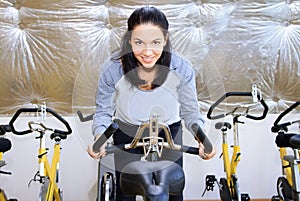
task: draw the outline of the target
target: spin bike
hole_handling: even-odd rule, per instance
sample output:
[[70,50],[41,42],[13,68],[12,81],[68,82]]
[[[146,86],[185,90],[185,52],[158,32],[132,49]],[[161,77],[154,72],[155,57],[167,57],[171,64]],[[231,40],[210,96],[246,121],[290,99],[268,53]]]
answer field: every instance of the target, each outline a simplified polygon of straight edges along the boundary
[[[3,154],[11,149],[12,145],[10,140],[6,138],[2,137],[0,137],[0,168],[1,168],[6,165],[6,163],[3,159]],[[6,194],[3,189],[0,189],[0,201],[17,201],[17,199],[8,199]],[[0,135],[2,136],[7,132],[11,132],[9,125],[0,125]],[[11,172],[4,171],[0,170],[0,174],[4,174],[11,175]]]
[[[50,108],[46,108],[46,104],[42,104],[40,107],[34,108],[22,108],[16,111],[11,120],[9,124],[13,133],[17,135],[24,135],[32,133],[36,133],[39,135],[35,138],[39,140],[38,159],[39,167],[39,171],[35,175],[32,181],[36,181],[41,183],[41,187],[39,197],[39,201],[62,201],[63,197],[62,193],[62,189],[58,187],[59,177],[59,168],[61,147],[60,145],[61,141],[66,139],[68,135],[72,133],[71,128],[66,120],[52,109]],[[35,116],[37,120],[28,122],[28,129],[23,128],[17,129],[18,122],[23,121],[18,118],[23,114],[27,114],[27,116]],[[46,134],[49,134],[50,139],[54,141],[54,149],[52,157],[52,163],[49,162],[48,157],[48,148],[46,148]],[[65,130],[62,130],[48,127],[46,124],[46,115],[51,115],[59,125],[58,128],[65,127]],[[39,119],[36,117],[40,117]]]
[[[298,119],[293,121],[283,122],[282,123],[282,119],[286,117],[296,108],[300,105],[300,101],[297,101],[285,110],[278,116],[273,125],[271,129],[272,132],[277,134],[275,142],[279,149],[281,165],[282,170],[282,174],[277,180],[277,195],[272,196],[272,201],[277,201],[282,200],[287,201],[289,200],[300,201],[300,177],[299,173],[300,163],[299,153],[300,147],[300,133],[292,133],[288,132],[288,127],[294,124],[300,124],[300,120]],[[292,154],[288,154],[288,149],[292,149]]]
[[[121,171],[120,180],[122,191],[134,196],[139,195],[143,197],[145,201],[167,201],[169,198],[169,194],[180,194],[183,190],[185,182],[185,177],[182,167],[173,161],[159,160],[162,154],[164,149],[170,149],[191,154],[198,155],[199,151],[199,148],[175,144],[172,138],[170,130],[168,126],[160,122],[157,115],[153,114],[147,123],[139,125],[135,135],[131,143],[128,144],[114,145],[110,142],[106,147],[106,155],[123,151],[142,148],[144,155],[143,160],[128,163]],[[115,190],[114,179],[112,173],[106,173],[100,182],[98,182],[98,200],[105,201],[111,201],[115,200]],[[107,129],[93,144],[93,152],[98,153],[101,146],[119,129],[119,125],[114,122]],[[196,123],[192,126],[194,137],[205,145],[205,153],[211,153],[213,148],[212,145],[200,127]],[[163,131],[166,138],[159,137],[159,133]],[[149,135],[144,136],[148,131]],[[99,173],[100,171],[100,161],[99,163]]]
[[[218,99],[215,103],[211,105],[207,114],[208,119],[214,120],[226,117],[227,116],[232,116],[232,124],[228,122],[217,122],[214,127],[222,132],[222,154],[225,176],[225,177],[220,178],[219,183],[214,175],[206,175],[206,187],[203,196],[206,191],[210,191],[214,190],[215,181],[218,184],[220,197],[222,201],[243,201],[250,200],[249,194],[241,192],[236,172],[238,164],[241,158],[241,150],[240,152],[238,125],[244,123],[239,118],[243,117],[254,120],[261,120],[265,118],[268,111],[268,107],[263,99],[259,90],[253,85],[252,92],[228,92]],[[250,114],[251,105],[241,104],[235,107],[230,111],[226,113],[222,114],[217,114],[213,116],[212,114],[221,103],[227,98],[232,96],[241,98],[242,97],[250,97],[255,104],[253,105],[261,104],[263,109],[263,113],[259,116],[255,116]],[[227,138],[228,132],[232,127],[233,125],[233,138],[234,142],[232,147],[233,149],[231,159],[230,158],[228,140]]]

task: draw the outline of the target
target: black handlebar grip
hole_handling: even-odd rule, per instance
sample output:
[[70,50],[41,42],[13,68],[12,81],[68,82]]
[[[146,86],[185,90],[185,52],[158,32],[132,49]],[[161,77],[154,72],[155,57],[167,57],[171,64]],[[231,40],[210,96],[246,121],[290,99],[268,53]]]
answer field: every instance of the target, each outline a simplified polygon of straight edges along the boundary
[[46,108],[46,111],[50,113],[55,117],[61,122],[64,124],[67,129],[67,131],[63,131],[58,129],[54,129],[55,134],[56,133],[63,134],[67,135],[72,133],[72,130],[68,122],[60,115],[55,111],[54,110],[50,108]]
[[205,148],[204,147],[204,152],[207,153],[211,153],[213,149],[213,147],[210,141],[205,134],[201,128],[197,123],[194,123],[191,128],[192,128],[192,129],[197,140],[203,144]]
[[108,139],[114,134],[119,127],[118,124],[114,123],[112,123],[105,131],[94,143],[92,147],[92,148],[95,153],[99,153],[101,147],[107,140]]
[[5,132],[11,132],[11,129],[9,125],[0,125],[0,135],[3,135],[7,133]]
[[247,113],[246,118],[252,119],[255,120],[261,120],[265,118],[267,114],[269,109],[267,105],[263,99],[261,99],[260,102],[264,109],[262,114],[260,115],[262,116],[255,116],[248,114]]
[[78,116],[81,122],[84,122],[93,120],[93,118],[94,114],[89,115],[85,117],[83,115],[81,111],[77,111]]
[[183,152],[191,154],[198,155],[199,153],[199,148],[192,147],[181,145],[181,147],[180,151]]

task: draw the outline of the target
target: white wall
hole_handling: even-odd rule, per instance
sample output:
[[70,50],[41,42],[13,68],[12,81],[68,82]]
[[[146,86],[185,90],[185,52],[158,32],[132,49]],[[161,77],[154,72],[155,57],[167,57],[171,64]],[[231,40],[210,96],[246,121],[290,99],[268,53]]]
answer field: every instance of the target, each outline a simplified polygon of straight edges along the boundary
[[[251,198],[260,198],[269,199],[276,193],[276,179],[281,173],[279,154],[274,141],[276,135],[271,133],[270,129],[277,115],[268,115],[266,119],[261,121],[246,120],[246,124],[240,125],[240,141],[242,156],[237,171],[242,193],[249,193]],[[80,201],[95,200],[97,173],[97,162],[89,157],[85,150],[87,145],[92,139],[90,132],[90,123],[80,123],[76,117],[66,117],[72,128],[73,132],[66,141],[62,142],[61,160],[60,185],[64,192],[64,201]],[[8,195],[8,197],[17,198],[21,201],[33,201],[38,199],[39,185],[37,182],[32,182],[28,188],[28,184],[38,169],[37,158],[38,140],[34,139],[37,135],[33,134],[22,136],[17,136],[9,133],[5,136],[13,141],[13,146],[11,150],[4,154],[4,159],[8,164],[1,169],[14,173],[10,176],[0,175],[0,187],[4,189]],[[224,176],[223,170],[222,161],[219,157],[221,152],[221,136],[218,131],[213,128],[214,124],[209,120],[207,120],[207,130],[217,149],[217,153],[215,157],[208,161],[203,161],[197,156],[185,154],[184,163],[184,169],[186,174],[185,199],[219,199],[217,185],[214,191],[209,191],[202,197],[205,186],[205,176],[208,174],[214,174],[219,178]],[[0,120],[0,124],[7,124],[10,118],[2,117]],[[189,144],[194,139],[191,137],[186,137],[185,142]],[[51,141],[49,141],[49,148],[51,148]],[[299,119],[299,114],[295,116]],[[293,128],[297,132],[297,128]]]

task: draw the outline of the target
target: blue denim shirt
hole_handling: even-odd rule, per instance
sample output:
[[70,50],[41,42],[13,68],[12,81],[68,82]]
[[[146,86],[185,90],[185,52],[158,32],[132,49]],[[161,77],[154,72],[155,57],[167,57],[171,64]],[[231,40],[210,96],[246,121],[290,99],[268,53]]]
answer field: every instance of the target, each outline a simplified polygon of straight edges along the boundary
[[[93,124],[92,129],[95,136],[103,133],[112,122],[115,112],[115,102],[114,98],[117,91],[116,86],[119,80],[124,76],[124,72],[120,61],[108,59],[104,64],[99,78],[96,96],[96,111],[93,120]],[[191,127],[195,122],[203,128],[205,122],[203,117],[200,112],[199,103],[197,97],[195,74],[194,70],[190,63],[185,60],[181,57],[176,54],[172,53],[172,57],[170,66],[170,70],[175,72],[180,79],[180,83],[177,88],[180,106],[179,105],[180,116],[184,121],[186,128],[191,131]]]

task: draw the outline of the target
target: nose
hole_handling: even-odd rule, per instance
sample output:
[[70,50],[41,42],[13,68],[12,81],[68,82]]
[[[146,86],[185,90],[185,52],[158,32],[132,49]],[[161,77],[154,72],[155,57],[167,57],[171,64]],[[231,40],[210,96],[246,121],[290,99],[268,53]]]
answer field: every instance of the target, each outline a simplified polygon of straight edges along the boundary
[[143,54],[147,56],[148,55],[149,55],[153,54],[153,50],[148,44],[143,50]]

